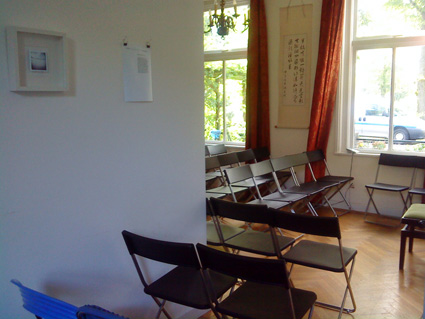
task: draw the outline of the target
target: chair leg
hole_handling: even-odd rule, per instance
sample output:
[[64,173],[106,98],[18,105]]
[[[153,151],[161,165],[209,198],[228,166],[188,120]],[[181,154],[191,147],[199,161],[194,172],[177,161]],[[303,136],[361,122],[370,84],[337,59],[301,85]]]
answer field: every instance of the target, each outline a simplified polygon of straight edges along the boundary
[[[321,302],[316,301],[316,305],[329,309],[334,310],[339,312],[339,314],[338,319],[340,319],[343,313],[349,314],[355,312],[356,308],[356,303],[354,297],[354,296],[351,285],[351,279],[353,272],[355,260],[353,260],[351,266],[350,273],[348,274],[346,269],[345,268],[344,274],[346,279],[347,285],[345,289],[343,299],[341,305],[342,306],[337,306]],[[346,299],[348,292],[350,296],[353,306],[353,308],[346,308],[344,307]]]
[[[409,247],[408,249],[409,253],[412,253],[413,249],[414,236],[409,236]],[[415,227],[413,224],[412,226],[408,228],[408,231],[412,233],[416,232],[415,231]]]
[[163,300],[161,303],[156,297],[152,297],[155,301],[159,307],[159,309],[156,316],[154,317],[157,319],[160,317],[161,313],[162,312],[163,312],[165,316],[169,319],[173,319],[172,318],[169,313],[165,310],[164,305],[165,307],[166,300]]
[[405,253],[406,237],[406,233],[405,235],[407,225],[406,225],[401,232],[400,250],[399,263],[399,270],[403,270],[404,266]]

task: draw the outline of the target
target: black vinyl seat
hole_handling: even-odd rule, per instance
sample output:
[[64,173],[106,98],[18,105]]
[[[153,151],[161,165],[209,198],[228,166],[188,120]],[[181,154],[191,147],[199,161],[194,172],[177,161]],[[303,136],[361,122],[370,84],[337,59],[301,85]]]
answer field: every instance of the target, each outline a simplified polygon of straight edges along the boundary
[[[393,226],[389,224],[367,220],[368,213],[371,202],[377,214],[383,216],[378,208],[373,196],[376,190],[390,192],[399,194],[402,202],[403,207],[401,215],[407,210],[407,205],[408,197],[402,194],[412,188],[415,178],[418,161],[418,157],[416,156],[399,155],[393,154],[381,153],[379,159],[374,183],[365,185],[369,198],[365,211],[364,218],[365,221],[371,223],[386,226]],[[397,167],[405,170],[405,175],[406,177],[410,176],[410,184],[406,186],[407,180],[405,185],[388,183],[388,179],[384,178],[387,176],[388,169],[392,170]]]
[[[204,271],[213,270],[220,273],[239,278],[242,282],[241,286],[228,296],[221,300],[219,294],[213,289],[209,289],[211,297],[211,308],[218,318],[221,318],[219,314],[236,318],[262,319],[266,318],[275,319],[299,319],[303,318],[305,314],[309,312],[309,319],[312,315],[315,301],[317,297],[314,292],[294,288],[290,285],[286,268],[286,263],[282,260],[247,257],[223,252],[197,243],[197,248],[201,263]],[[205,277],[206,283],[206,288],[210,288],[210,277],[207,273]]]
[[[283,250],[293,245],[296,239],[280,235],[277,243],[274,242],[272,231],[270,233],[248,229],[244,232],[223,242],[223,247],[236,251],[244,251],[266,256],[277,256],[276,249]],[[211,198],[210,200],[213,212],[217,217],[243,221],[247,223],[256,223],[265,225],[268,227],[273,221],[273,216],[269,214],[266,205],[255,205],[243,203],[237,203],[219,199]]]
[[[351,313],[355,311],[356,305],[351,286],[351,281],[357,250],[352,248],[347,248],[342,245],[341,233],[339,225],[338,217],[323,217],[295,214],[274,210],[275,218],[275,227],[300,233],[326,237],[337,239],[338,245],[308,240],[301,240],[288,251],[286,253],[279,255],[279,257],[292,264],[291,269],[294,264],[323,270],[338,273],[343,273],[346,281],[346,288],[340,305],[333,305],[320,302],[315,303],[319,305],[334,310],[339,311],[339,319],[343,313]],[[353,308],[349,308],[345,307],[345,302],[348,293],[351,298]],[[349,272],[347,268],[351,263],[351,267]]]
[[[200,266],[195,247],[192,243],[179,243],[163,241],[144,237],[124,230],[122,234],[129,252],[131,256],[140,279],[144,287],[144,292],[152,297],[159,307],[156,318],[160,318],[161,312],[168,318],[172,318],[164,307],[166,301],[172,302],[198,309],[209,309],[210,305],[209,298],[205,291]],[[150,283],[146,280],[138,260],[137,256],[177,266],[161,277]],[[217,273],[210,273],[212,280],[212,284],[218,295],[221,295],[233,287],[236,282],[234,278]]]

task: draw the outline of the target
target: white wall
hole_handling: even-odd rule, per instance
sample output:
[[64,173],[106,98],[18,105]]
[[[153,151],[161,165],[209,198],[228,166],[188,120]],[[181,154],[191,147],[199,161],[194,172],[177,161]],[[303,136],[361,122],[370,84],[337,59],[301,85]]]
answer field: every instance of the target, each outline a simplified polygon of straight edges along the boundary
[[[283,7],[305,4],[313,4],[312,71],[311,69],[312,79],[311,88],[314,89],[314,77],[316,69],[320,31],[321,7],[322,0],[266,0],[266,11],[268,23],[269,57],[270,95],[270,110],[271,152],[273,157],[281,156],[305,151],[307,147],[308,129],[293,129],[275,128],[278,117],[279,90],[278,85],[279,59],[279,35],[280,31],[279,10]],[[353,162],[354,189],[350,189],[348,195],[354,210],[364,211],[368,200],[368,196],[364,185],[374,182],[378,159],[377,155],[356,155]],[[333,174],[338,175],[350,174],[351,156],[336,154],[336,142],[337,136],[336,123],[338,111],[335,109],[327,153],[327,158]],[[403,207],[400,198],[387,193],[376,194],[377,202],[382,209],[382,213],[390,215],[400,216]],[[402,170],[397,172],[385,172],[389,182],[409,185],[410,181],[409,177],[406,178],[406,171]],[[417,176],[417,185],[423,185],[423,173]],[[369,212],[374,212],[372,207]]]
[[[202,1],[195,0],[1,0],[0,5],[0,115],[0,291],[0,318],[32,318],[22,307],[18,291],[8,280],[16,278],[26,285],[76,305],[95,304],[134,318],[152,318],[157,308],[152,299],[145,295],[121,236],[122,229],[162,239],[186,242],[200,242],[205,241],[203,117]],[[71,89],[65,93],[15,93],[8,91],[5,39],[5,27],[10,25],[62,32],[67,33]],[[151,41],[154,103],[124,103],[123,98],[121,44],[126,35],[130,45],[142,45]],[[171,305],[171,312],[178,317],[190,309]],[[149,267],[152,278],[164,271],[163,267]]]

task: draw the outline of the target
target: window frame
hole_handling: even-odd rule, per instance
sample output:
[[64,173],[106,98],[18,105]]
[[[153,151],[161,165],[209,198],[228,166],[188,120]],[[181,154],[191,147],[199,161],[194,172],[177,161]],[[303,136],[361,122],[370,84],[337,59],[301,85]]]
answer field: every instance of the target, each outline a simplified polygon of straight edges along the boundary
[[[231,60],[247,60],[248,46],[248,42],[246,48],[240,48],[232,50],[216,50],[204,51],[204,62],[223,62],[223,75],[224,73],[223,82],[223,140],[218,141],[216,140],[205,140],[205,143],[211,144],[218,143],[224,143],[227,145],[239,146],[244,147],[247,142],[241,142],[227,141],[226,111],[226,84],[225,86],[226,78],[226,61]],[[204,13],[214,9],[214,0],[204,0]],[[250,4],[250,0],[237,0],[237,6],[245,6]],[[233,2],[227,1],[225,8],[233,7]]]
[[[353,1],[346,1],[344,33],[339,83],[336,105],[337,109],[337,125],[336,129],[337,133],[336,139],[337,153],[347,153],[347,148],[354,148],[354,118],[355,86],[356,57],[358,51],[376,49],[392,49],[391,91],[390,100],[390,120],[389,124],[392,129],[393,125],[394,105],[394,87],[395,71],[396,49],[399,48],[417,46],[425,46],[425,35],[403,36],[390,36],[356,37],[357,14],[357,0]],[[360,149],[361,153],[371,154],[390,153],[423,154],[423,152],[401,151],[393,149],[393,134],[389,134],[388,145],[388,150],[368,149]]]

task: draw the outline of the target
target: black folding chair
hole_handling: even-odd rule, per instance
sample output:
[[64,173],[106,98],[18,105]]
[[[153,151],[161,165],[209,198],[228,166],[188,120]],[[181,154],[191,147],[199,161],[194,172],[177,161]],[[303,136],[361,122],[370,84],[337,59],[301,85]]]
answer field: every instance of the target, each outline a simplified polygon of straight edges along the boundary
[[213,246],[223,246],[225,241],[242,233],[245,232],[245,228],[237,227],[233,226],[222,223],[219,218],[215,215],[212,209],[209,199],[206,199],[206,209],[207,215],[212,219],[207,222],[207,244]]
[[293,193],[306,195],[310,200],[307,206],[313,215],[318,215],[311,201],[313,200],[317,203],[321,203],[325,201],[332,211],[335,217],[337,214],[328,199],[327,196],[331,189],[337,186],[337,182],[317,182],[312,171],[312,175],[314,179],[312,182],[304,183],[300,183],[295,172],[295,167],[302,166],[308,166],[308,158],[306,153],[300,153],[298,154],[288,155],[278,158],[271,159],[271,163],[274,171],[279,171],[283,169],[290,169],[295,186],[283,189],[279,188],[279,192],[284,193]]
[[[316,301],[316,304],[333,310],[339,311],[339,319],[343,313],[351,313],[355,311],[356,305],[351,286],[351,281],[357,250],[342,246],[342,243],[338,217],[323,217],[295,214],[269,209],[275,216],[274,218],[275,222],[274,227],[276,227],[300,233],[326,237],[337,239],[338,245],[309,240],[301,240],[288,251],[281,255],[277,249],[279,257],[292,264],[291,271],[294,264],[323,270],[338,273],[343,273],[346,281],[346,286],[341,305],[333,305]],[[353,308],[349,308],[345,307],[346,296],[349,292]],[[351,262],[350,272],[347,268]]]
[[[218,217],[231,219],[241,221],[248,223],[255,223],[265,225],[268,229],[271,222],[272,224],[272,215],[268,213],[266,205],[253,205],[249,204],[232,202],[219,199],[211,198],[210,200],[214,214]],[[273,235],[269,232],[258,231],[248,228],[245,232],[224,241],[223,246],[227,250],[231,249],[235,252],[244,251],[266,256],[276,256],[276,249],[273,238]],[[281,251],[293,245],[296,239],[284,236],[280,236],[277,245]]]
[[[171,318],[170,314],[164,308],[166,301],[172,302],[198,309],[209,309],[210,305],[209,298],[205,291],[198,258],[194,245],[189,243],[177,243],[158,240],[141,236],[124,230],[122,234],[137,271],[140,279],[144,287],[144,292],[152,297],[159,308],[158,312],[155,318],[159,318],[162,312],[167,318]],[[176,266],[176,267],[155,281],[148,283],[144,275],[137,256]],[[234,286],[236,282],[234,278],[217,273],[210,273],[214,285],[218,295],[222,295]]]
[[211,297],[210,305],[217,318],[221,318],[220,314],[237,318],[262,319],[266,318],[293,319],[301,319],[308,312],[311,319],[316,298],[315,292],[292,288],[289,282],[285,262],[281,260],[249,257],[231,254],[210,248],[197,243],[197,248],[201,262],[204,271],[212,270],[220,273],[238,278],[244,282],[230,295],[220,300],[220,294],[212,286],[211,278],[206,272],[205,279],[205,287]]
[[[405,192],[412,188],[415,178],[416,172],[416,168],[418,161],[417,156],[396,155],[394,154],[381,153],[380,155],[374,183],[365,185],[369,198],[365,211],[364,218],[365,222],[386,226],[395,226],[390,224],[367,220],[368,213],[371,202],[378,216],[385,216],[379,210],[373,196],[376,190],[394,193],[398,193],[401,197],[403,208],[400,218],[407,209],[407,201],[408,197],[403,195],[403,192]],[[410,185],[404,185],[388,183],[384,176],[389,176],[386,174],[390,169],[393,170],[398,167],[405,170],[405,176],[410,176]],[[399,225],[395,225],[396,228]]]
[[333,191],[328,197],[330,201],[335,195],[339,194],[347,207],[349,211],[343,212],[345,213],[338,215],[340,216],[350,211],[351,210],[351,206],[344,195],[341,190],[349,183],[354,179],[351,175],[349,176],[340,176],[332,175],[329,168],[328,164],[322,150],[318,149],[320,150],[310,151],[306,152],[309,162],[308,164],[311,171],[313,171],[311,164],[314,163],[322,163],[325,168],[325,175],[321,177],[315,178],[319,182],[337,182],[338,184]]

